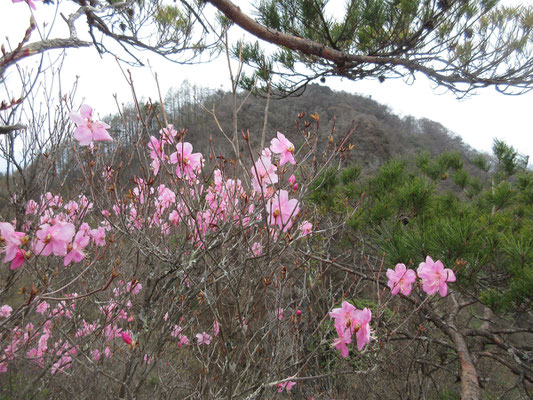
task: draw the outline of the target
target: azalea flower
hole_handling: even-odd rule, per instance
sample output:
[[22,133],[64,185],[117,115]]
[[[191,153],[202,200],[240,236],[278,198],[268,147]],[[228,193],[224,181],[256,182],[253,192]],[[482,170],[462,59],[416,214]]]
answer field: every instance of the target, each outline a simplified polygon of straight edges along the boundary
[[262,253],[262,246],[260,242],[254,242],[252,246],[252,252],[254,256],[260,256]]
[[185,335],[179,335],[178,338],[179,339],[178,346],[180,348],[185,345],[187,345],[189,344],[189,340],[187,336]]
[[0,307],[0,317],[4,318],[8,318],[11,314],[12,312],[12,308],[8,305],[2,305],[4,306]]
[[293,185],[294,183],[295,185],[296,179],[294,175],[293,175],[291,175],[288,180],[289,184]]
[[10,268],[11,270],[15,270],[19,268],[24,263],[26,259],[25,254],[21,249],[17,249],[16,255],[15,256],[11,263]]
[[300,226],[300,230],[301,234],[303,237],[312,235],[312,225],[311,223],[307,221],[303,221],[301,225]]
[[176,168],[176,175],[181,178],[195,179],[197,174],[203,165],[203,158],[201,153],[192,153],[193,147],[189,142],[179,142],[176,147],[177,151],[171,154],[170,161],[173,164],[178,164]]
[[85,256],[84,249],[88,245],[90,241],[90,237],[86,235],[84,231],[79,230],[76,235],[74,241],[68,245],[67,249],[69,251],[64,260],[64,266],[66,267],[73,261],[77,263],[83,260]]
[[334,339],[332,346],[339,350],[341,355],[343,358],[347,358],[349,354],[348,344],[351,344],[352,340],[351,334],[349,330],[348,329],[348,334],[344,334]]
[[133,340],[131,336],[128,332],[124,331],[122,331],[121,334],[121,336],[123,340],[127,345],[131,345],[133,342]]
[[198,345],[205,344],[205,345],[209,345],[213,337],[205,332],[201,333],[195,334],[198,341]]
[[388,286],[391,290],[391,295],[396,295],[400,290],[403,295],[410,296],[412,284],[416,281],[416,275],[414,271],[410,269],[406,269],[406,265],[399,263],[395,266],[395,270],[389,269],[387,270],[386,275],[388,279]]
[[53,254],[57,256],[65,256],[67,253],[67,246],[74,235],[75,229],[74,224],[61,221],[57,221],[54,225],[44,224],[40,226],[41,229],[36,234],[38,240],[35,245],[35,252],[41,255],[46,256]]
[[154,175],[157,175],[160,167],[160,161],[164,159],[164,152],[163,148],[165,143],[163,140],[159,141],[153,136],[150,137],[150,142],[148,146],[151,151],[150,156],[152,159],[152,164],[151,164],[153,171]]
[[434,262],[431,257],[427,256],[426,261],[420,264],[417,270],[418,276],[422,279],[423,289],[428,295],[432,295],[438,292],[440,293],[441,297],[445,297],[447,293],[447,282],[455,282],[456,278],[453,271],[447,268],[445,270],[443,263],[439,260]]
[[111,127],[103,122],[92,120],[92,114],[93,110],[90,106],[83,104],[80,109],[80,113],[71,112],[70,117],[77,126],[74,136],[81,146],[91,145],[93,141],[114,141],[107,131]]
[[355,320],[355,315],[356,307],[347,301],[343,301],[341,307],[333,309],[329,314],[335,321],[335,326],[339,337],[343,337],[346,330],[349,330]]
[[38,0],[12,0],[12,3],[16,3],[24,1],[34,10],[36,10],[37,9],[34,3],[34,1],[40,1]]
[[99,350],[98,349],[94,349],[91,353],[91,357],[93,361],[97,362],[100,358],[101,354]]
[[361,351],[365,344],[369,343],[370,339],[370,330],[369,323],[371,320],[371,311],[366,307],[362,310],[357,310],[355,313],[355,325],[354,330],[356,331],[357,343],[358,350]]
[[361,351],[365,344],[369,343],[370,339],[370,329],[369,324],[371,320],[371,312],[367,307],[362,310],[357,310],[355,306],[343,300],[341,307],[334,309],[329,313],[330,317],[334,318],[334,324],[338,337],[333,341],[333,346],[340,350],[342,358],[346,358],[348,355],[348,349],[347,344],[351,344],[353,334],[356,333],[357,346],[359,351]]
[[280,164],[281,166],[288,162],[292,164],[296,164],[295,160],[293,156],[294,150],[294,145],[286,138],[284,134],[277,132],[277,138],[272,138],[271,143],[270,150],[276,154],[280,154]]
[[252,183],[254,190],[260,193],[263,192],[264,194],[267,190],[267,186],[272,185],[278,182],[278,177],[276,173],[277,167],[271,163],[271,156],[264,153],[256,162],[251,169],[252,177]]
[[44,315],[44,314],[49,307],[49,304],[47,302],[43,301],[36,307],[36,311],[41,314]]
[[284,391],[282,390],[290,391],[295,384],[296,386],[296,382],[292,381],[287,381],[285,382],[284,382],[277,384],[278,389],[278,393],[280,393]]
[[16,232],[11,224],[6,222],[0,222],[0,244],[5,244],[5,245],[2,251],[5,255],[4,259],[4,263],[12,261],[11,269],[15,269],[19,267],[24,261],[24,255],[19,248],[22,244],[23,238],[25,237],[25,233],[21,232]]
[[298,200],[294,199],[289,200],[287,190],[280,190],[267,202],[266,207],[268,214],[268,221],[269,225],[276,225],[285,232],[291,228],[292,224],[292,218],[298,214],[299,210]]

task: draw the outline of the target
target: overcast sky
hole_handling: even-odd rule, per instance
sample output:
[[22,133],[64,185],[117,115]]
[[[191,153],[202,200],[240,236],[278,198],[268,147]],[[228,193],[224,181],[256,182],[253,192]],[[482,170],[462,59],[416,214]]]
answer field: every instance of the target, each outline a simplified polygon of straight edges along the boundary
[[[370,96],[379,102],[387,105],[397,114],[428,118],[441,123],[462,138],[466,143],[479,150],[490,152],[494,137],[502,139],[533,160],[533,93],[517,96],[504,96],[491,89],[479,90],[477,94],[466,99],[458,100],[450,93],[435,88],[422,76],[418,76],[414,84],[408,85],[400,80],[388,80],[381,84],[375,80],[356,81],[328,78],[326,84],[333,89]],[[77,92],[80,104],[86,102],[102,115],[115,112],[113,94],[117,94],[120,102],[131,102],[130,91],[113,57],[100,58],[94,48],[69,50],[62,73],[63,87],[68,87],[77,75],[81,76]],[[221,58],[212,64],[185,66],[171,63],[144,52],[145,60],[148,56],[153,71],[157,72],[163,94],[172,86],[179,87],[184,80],[206,87],[229,89],[229,77],[225,60]],[[0,44],[5,42],[5,38],[9,37],[12,45],[16,45],[25,32],[30,14],[29,8],[23,3],[12,4],[11,0],[0,0]],[[128,68],[132,71],[138,95],[147,98],[157,99],[157,92],[152,73],[149,68]],[[52,7],[37,3],[37,10],[34,14],[39,25],[50,22]],[[234,39],[240,38],[243,34],[236,29],[230,32]],[[64,24],[60,19],[55,25]],[[4,93],[0,91],[1,101]],[[82,32],[84,27],[77,28]]]

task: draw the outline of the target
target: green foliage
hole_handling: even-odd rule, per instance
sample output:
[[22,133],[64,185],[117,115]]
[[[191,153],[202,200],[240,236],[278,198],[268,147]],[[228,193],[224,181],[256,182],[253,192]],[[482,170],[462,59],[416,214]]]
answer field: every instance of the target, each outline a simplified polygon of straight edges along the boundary
[[494,207],[496,211],[506,207],[511,203],[514,194],[512,189],[509,183],[504,181],[494,188],[492,192],[487,193],[488,200],[490,204]]
[[458,169],[452,176],[452,178],[455,184],[459,187],[464,190],[468,182],[469,177],[467,172],[466,171],[462,169]]
[[[329,75],[336,75],[355,80],[370,77],[381,79],[406,75],[416,70],[424,73],[434,82],[458,93],[467,92],[472,89],[489,85],[500,85],[502,81],[510,81],[520,87],[527,87],[532,68],[530,61],[533,12],[527,7],[497,7],[498,0],[464,1],[420,0],[360,0],[346,1],[342,10],[338,2],[323,0],[258,0],[256,6],[258,23],[285,34],[291,39],[284,42],[285,50],[272,56],[273,74],[280,78],[276,85],[283,94],[293,93],[314,79]],[[243,60],[257,70],[263,59],[251,57]],[[365,61],[356,60],[362,56],[371,56],[373,60]],[[333,50],[340,57],[334,59],[328,50]],[[291,52],[290,62],[284,61]],[[310,45],[302,49],[302,43]],[[294,67],[299,62],[301,68]]]
[[310,184],[309,191],[310,191],[309,198],[310,200],[320,206],[324,210],[332,210],[335,205],[335,197],[333,189],[337,184],[337,172],[335,168],[332,167],[327,169],[321,174]]
[[488,172],[490,168],[490,163],[485,156],[481,155],[482,154],[478,154],[474,156],[470,159],[471,163],[479,168],[484,172]]
[[502,140],[495,139],[493,145],[493,152],[498,160],[498,172],[504,176],[500,179],[504,179],[513,175],[519,171],[525,169],[528,163],[528,157],[521,155],[511,146],[506,145]]
[[[344,206],[350,228],[365,236],[376,245],[379,252],[385,252],[388,266],[399,262],[416,265],[427,256],[442,260],[447,267],[455,269],[459,284],[482,298],[487,305],[504,310],[530,308],[533,297],[533,207],[533,172],[522,169],[522,162],[515,151],[503,144],[499,144],[495,155],[502,167],[494,171],[485,184],[466,172],[463,158],[456,152],[446,152],[432,158],[428,153],[421,153],[413,160],[391,159],[372,175],[357,179],[353,167],[341,171],[336,175],[329,171],[323,185],[322,198],[327,198],[329,207],[339,213]],[[350,205],[358,201],[362,193],[366,193],[363,202],[354,215]],[[439,179],[449,174],[453,180]],[[344,203],[337,203],[341,197]],[[497,176],[501,179],[494,183]],[[522,171],[515,177],[516,171]],[[505,175],[500,172],[503,167]]]

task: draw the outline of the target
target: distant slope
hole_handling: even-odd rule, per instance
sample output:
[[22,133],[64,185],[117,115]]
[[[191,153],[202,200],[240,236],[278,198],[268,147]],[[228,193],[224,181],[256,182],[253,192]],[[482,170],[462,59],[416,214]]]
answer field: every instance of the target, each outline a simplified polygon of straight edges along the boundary
[[[307,115],[303,120],[313,121],[309,116],[317,112],[320,119],[320,144],[324,146],[333,126],[333,122],[336,117],[336,127],[334,136],[341,138],[355,121],[356,129],[350,142],[356,145],[351,154],[351,158],[358,161],[365,167],[375,168],[394,155],[411,154],[422,150],[434,154],[449,150],[457,150],[468,158],[474,151],[459,138],[439,123],[426,119],[417,119],[413,117],[399,117],[391,112],[389,108],[369,98],[344,92],[336,92],[327,87],[313,84],[301,96],[270,101],[266,138],[267,142],[280,131],[297,144],[303,141],[293,122],[298,119],[298,114],[303,112]],[[230,93],[201,89],[184,82],[181,88],[169,91],[165,99],[165,104],[169,118],[178,128],[185,127],[189,130],[188,140],[204,152],[208,149],[209,137],[212,136],[215,149],[227,154],[231,152],[231,148],[220,132],[213,118],[200,104],[210,111],[214,109],[219,123],[228,134],[232,131],[232,98]],[[259,151],[259,147],[264,118],[266,99],[239,95],[237,101],[239,105],[244,101],[238,113],[238,125],[239,133],[249,130],[254,150]]]

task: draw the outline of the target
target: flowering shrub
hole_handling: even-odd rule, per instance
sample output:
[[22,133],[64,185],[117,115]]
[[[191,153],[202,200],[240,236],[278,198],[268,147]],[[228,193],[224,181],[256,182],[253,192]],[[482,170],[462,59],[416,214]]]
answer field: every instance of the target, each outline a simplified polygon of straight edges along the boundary
[[[107,124],[93,120],[91,107],[83,105],[79,113],[69,113],[76,126],[73,136],[79,146],[91,146],[86,152],[75,145],[74,149],[87,192],[71,200],[49,191],[25,204],[25,219],[0,223],[3,261],[33,280],[31,287],[22,289],[23,303],[17,307],[3,305],[1,326],[11,326],[10,332],[1,336],[0,372],[16,371],[24,364],[46,371],[51,376],[74,376],[79,373],[98,375],[97,365],[123,382],[119,391],[129,392],[140,389],[147,376],[157,367],[165,387],[178,379],[197,383],[193,391],[217,397],[228,391],[246,390],[260,382],[288,392],[296,384],[292,380],[277,384],[286,371],[278,369],[287,354],[296,361],[299,357],[299,343],[314,313],[302,312],[300,304],[292,299],[298,292],[288,288],[302,278],[297,253],[289,248],[302,246],[314,234],[312,210],[307,210],[302,201],[305,185],[297,190],[295,173],[308,174],[302,165],[297,164],[295,146],[281,133],[254,159],[243,182],[223,163],[213,163],[201,154],[171,125],[161,130],[159,137],[151,136],[146,146],[151,173],[133,177],[124,185],[120,168],[105,163],[101,150],[102,142],[112,142]],[[368,319],[361,318],[362,329],[343,332],[344,343],[349,343],[351,334],[357,334],[358,342],[369,339]],[[229,385],[224,375],[239,373],[240,383]],[[122,373],[134,379],[131,385],[121,378]],[[207,375],[199,372],[207,368],[214,372]],[[250,369],[251,361],[261,368]],[[285,164],[296,167],[290,173]],[[189,363],[189,369],[181,368],[182,363]],[[270,371],[268,378],[260,371]]]

